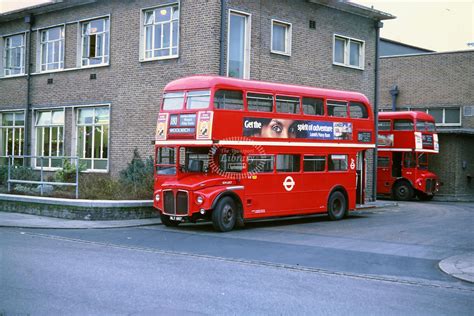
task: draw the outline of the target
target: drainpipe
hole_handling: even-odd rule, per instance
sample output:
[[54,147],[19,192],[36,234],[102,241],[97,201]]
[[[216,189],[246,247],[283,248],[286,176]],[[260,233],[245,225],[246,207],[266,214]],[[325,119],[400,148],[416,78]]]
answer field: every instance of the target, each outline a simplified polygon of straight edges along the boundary
[[222,76],[226,76],[225,63],[225,50],[226,28],[226,18],[227,4],[227,0],[221,0],[221,8],[220,39],[220,50],[219,71],[219,75]]
[[380,34],[380,30],[383,26],[383,23],[377,19],[374,24],[376,32],[375,60],[374,73],[375,77],[374,90],[374,122],[375,126],[374,126],[376,145],[374,149],[373,168],[373,185],[372,200],[376,202],[377,192],[377,147],[378,125],[378,113],[379,91],[378,83],[379,79],[379,50]]
[[394,85],[389,91],[391,95],[392,99],[392,111],[396,111],[396,103],[397,97],[399,93],[399,90],[397,85]]
[[[32,27],[34,22],[34,18],[31,14],[24,17],[24,21],[28,26],[28,41],[26,46],[25,61],[25,70],[27,83],[26,92],[26,104],[25,108],[24,129],[24,134],[23,155],[29,155],[31,146],[30,145],[30,133],[29,114],[31,106],[31,69],[30,65],[32,49],[31,50],[32,40]],[[24,159],[24,165],[27,166],[29,165],[29,159]]]

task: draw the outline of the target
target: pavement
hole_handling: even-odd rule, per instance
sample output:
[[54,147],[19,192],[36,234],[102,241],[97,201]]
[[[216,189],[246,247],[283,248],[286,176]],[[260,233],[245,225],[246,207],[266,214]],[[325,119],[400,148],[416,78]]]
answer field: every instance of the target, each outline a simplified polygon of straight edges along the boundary
[[[159,218],[126,220],[106,221],[94,221],[72,220],[57,218],[32,215],[27,214],[13,213],[0,211],[0,227],[35,228],[58,229],[92,229],[119,228],[154,225],[162,224]],[[444,272],[456,278],[472,283],[474,283],[474,253],[467,253],[446,258],[439,262],[439,268]],[[362,211],[366,209],[373,209],[397,206],[397,203],[389,201],[378,201],[362,205],[358,205],[357,210]]]

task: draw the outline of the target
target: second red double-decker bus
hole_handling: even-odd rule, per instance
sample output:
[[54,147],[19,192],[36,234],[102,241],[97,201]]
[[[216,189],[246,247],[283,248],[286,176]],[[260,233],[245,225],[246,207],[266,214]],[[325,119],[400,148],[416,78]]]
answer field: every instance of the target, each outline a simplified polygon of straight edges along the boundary
[[171,82],[165,88],[157,126],[155,143],[156,155],[156,169],[154,193],[154,206],[159,210],[163,224],[173,227],[184,221],[211,220],[215,229],[219,231],[229,231],[237,224],[242,224],[246,220],[271,217],[326,213],[334,220],[340,219],[356,208],[356,203],[363,203],[365,183],[365,150],[375,147],[374,123],[372,110],[366,97],[358,93],[212,76],[193,76]]
[[398,200],[409,200],[416,196],[421,200],[431,200],[438,190],[439,184],[436,174],[428,170],[428,162],[430,154],[437,154],[439,150],[438,137],[436,131],[434,118],[425,112],[409,111],[402,111],[398,112],[379,112],[378,133],[377,190],[378,194],[391,196]]

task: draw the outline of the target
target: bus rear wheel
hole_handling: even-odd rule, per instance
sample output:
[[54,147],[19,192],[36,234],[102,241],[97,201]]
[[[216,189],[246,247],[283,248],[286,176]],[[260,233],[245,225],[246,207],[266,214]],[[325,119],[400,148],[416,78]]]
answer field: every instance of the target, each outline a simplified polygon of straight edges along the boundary
[[160,213],[160,217],[161,221],[165,226],[170,227],[177,227],[180,223],[179,221],[171,220],[169,216],[164,214]]
[[233,199],[229,197],[224,197],[220,199],[212,213],[212,221],[214,229],[220,232],[227,232],[233,229],[236,223],[238,212],[236,205]]
[[348,213],[347,204],[345,196],[342,192],[338,191],[336,191],[331,194],[329,199],[328,202],[328,214],[331,220],[339,220],[345,217]]
[[406,181],[401,181],[397,183],[396,183],[394,187],[394,196],[396,200],[406,201],[412,199],[414,194],[412,186]]

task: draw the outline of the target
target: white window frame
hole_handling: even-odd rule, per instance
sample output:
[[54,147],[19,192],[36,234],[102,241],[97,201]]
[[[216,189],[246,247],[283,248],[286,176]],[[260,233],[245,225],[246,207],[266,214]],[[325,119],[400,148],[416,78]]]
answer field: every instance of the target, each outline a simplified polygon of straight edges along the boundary
[[[365,60],[365,41],[358,39],[338,34],[333,34],[333,63],[334,65],[346,67],[360,70],[364,70]],[[350,42],[356,42],[360,44],[359,66],[355,66],[350,64]],[[336,62],[336,61],[336,39],[344,40],[344,63]]]
[[[462,113],[461,106],[457,107],[440,107],[426,108],[425,111],[426,113],[430,114],[429,112],[430,108],[432,110],[438,110],[442,109],[443,110],[442,123],[435,123],[437,127],[438,126],[451,127],[458,126],[456,127],[462,126]],[[445,123],[446,116],[445,115],[446,109],[459,109],[459,123]]]
[[[25,55],[26,43],[27,37],[26,32],[20,32],[22,33],[11,34],[4,36],[3,37],[3,73],[2,73],[4,77],[9,77],[20,76],[25,75],[25,63],[26,53]],[[20,69],[20,73],[16,74],[11,74],[11,72],[10,68],[7,68],[7,62],[8,50],[17,49],[15,48],[20,48],[21,50]],[[7,45],[7,39],[13,37],[18,36],[21,35],[22,37],[22,44],[21,46],[17,46],[14,48],[8,48]]]
[[[292,24],[284,21],[273,19],[271,21],[271,53],[283,55],[287,56],[291,56],[292,42]],[[277,24],[285,26],[285,51],[281,51],[273,49],[273,28],[275,24]]]
[[[140,61],[145,61],[162,60],[179,58],[180,50],[180,41],[181,9],[180,2],[171,2],[166,4],[165,4],[148,8],[141,9],[140,30]],[[151,52],[155,51],[154,45],[155,41],[154,30],[154,26],[160,24],[170,23],[170,55],[154,57],[154,56],[147,58],[146,56],[146,52],[151,50],[146,50],[146,33],[145,29],[147,25],[146,26],[146,14],[147,12],[156,10],[161,8],[178,6],[178,16],[177,20],[172,19],[167,22],[154,22],[148,25],[152,25],[152,47]],[[177,28],[177,37],[176,54],[172,54],[173,46],[171,46],[172,42],[173,35],[173,31],[172,24],[176,20],[178,25]],[[163,35],[160,40],[163,41]]]
[[[35,156],[42,156],[44,147],[38,148],[37,144],[38,136],[38,129],[43,129],[42,134],[42,140],[44,144],[44,128],[50,128],[50,134],[49,139],[50,143],[49,148],[50,154],[52,147],[52,135],[51,130],[55,127],[62,127],[62,133],[61,138],[62,142],[60,146],[58,141],[57,150],[58,154],[61,148],[62,154],[60,155],[55,155],[59,157],[64,156],[64,148],[65,124],[66,108],[50,108],[46,109],[35,109],[33,117],[34,117],[34,136],[33,140]],[[63,124],[54,124],[52,123],[48,125],[38,125],[37,121],[40,113],[47,112],[55,112],[58,111],[63,111]],[[43,165],[43,170],[58,170],[62,167],[51,167],[51,163],[52,157],[47,160],[47,165]],[[41,169],[41,163],[38,163],[38,159],[36,157],[34,160],[34,169]],[[37,151],[41,150],[41,152]]]
[[[37,44],[39,42],[38,49],[39,51],[37,55],[38,57],[38,69],[40,73],[51,72],[59,71],[64,70],[65,40],[65,26],[63,23],[62,25],[58,25],[45,28],[38,30]],[[59,68],[55,69],[47,69],[47,65],[49,65],[46,60],[46,64],[42,64],[43,56],[43,45],[46,45],[52,42],[60,42],[60,53]],[[57,27],[61,28],[61,39],[59,40],[50,41],[42,42],[42,36],[43,32],[46,32]],[[43,66],[46,65],[46,69],[43,70]]]
[[[78,53],[78,68],[87,68],[98,67],[110,64],[110,54],[111,56],[110,48],[111,36],[110,32],[110,28],[111,20],[110,15],[105,16],[101,16],[79,21],[78,24],[78,51],[81,53]],[[83,50],[85,37],[83,33],[83,25],[90,23],[97,20],[103,20],[106,27],[104,31],[100,33],[94,33],[97,34],[108,34],[108,40],[106,44],[105,41],[106,35],[103,36],[103,44],[102,46],[104,51],[102,56],[100,56],[102,59],[101,63],[95,64],[90,64],[90,57],[83,56]],[[83,60],[87,58],[88,62],[87,65],[83,65]],[[106,47],[105,43],[107,46],[108,55],[105,55]],[[108,23],[104,22],[108,19]],[[98,58],[97,56],[93,58]]]
[[[110,139],[111,117],[111,108],[110,104],[95,104],[91,105],[82,105],[73,107],[73,122],[74,120],[73,129],[73,139],[74,146],[72,150],[73,154],[79,158],[79,162],[84,159],[91,159],[91,168],[85,170],[80,172],[93,173],[108,173],[110,166]],[[109,111],[108,131],[107,140],[107,156],[107,160],[106,169],[94,169],[94,159],[105,159],[103,158],[83,158],[83,153],[78,153],[79,129],[80,126],[90,126],[92,125],[97,126],[94,124],[78,124],[79,115],[78,114],[79,110],[83,109],[92,108],[103,108],[107,107]],[[95,139],[92,137],[93,142],[91,147],[94,148]],[[83,144],[83,152],[85,148]],[[106,125],[104,124],[96,124],[99,125]],[[103,139],[100,140],[103,141]]]
[[229,9],[227,19],[227,46],[226,69],[226,76],[229,76],[229,62],[230,48],[229,50],[230,42],[230,18],[232,14],[243,16],[246,18],[246,24],[245,37],[244,44],[245,42],[244,55],[244,68],[243,79],[250,79],[250,70],[251,36],[251,14],[245,12],[232,9]]
[[[5,148],[6,140],[2,138],[3,133],[1,133],[3,129],[7,129],[7,139],[9,131],[13,134],[12,139],[15,139],[15,135],[18,131],[20,140],[19,149],[19,153],[15,152],[15,146],[13,146],[13,152],[7,152],[8,148],[7,146],[5,154],[0,156],[2,158],[6,158],[10,155],[19,156],[23,156],[23,148],[25,137],[24,139],[25,121],[26,117],[25,110],[9,110],[5,111],[0,111],[0,144],[1,148]],[[24,118],[23,125],[16,125],[16,120],[14,118],[13,125],[9,126],[3,126],[3,114],[14,114],[14,117],[17,114],[23,114]]]

